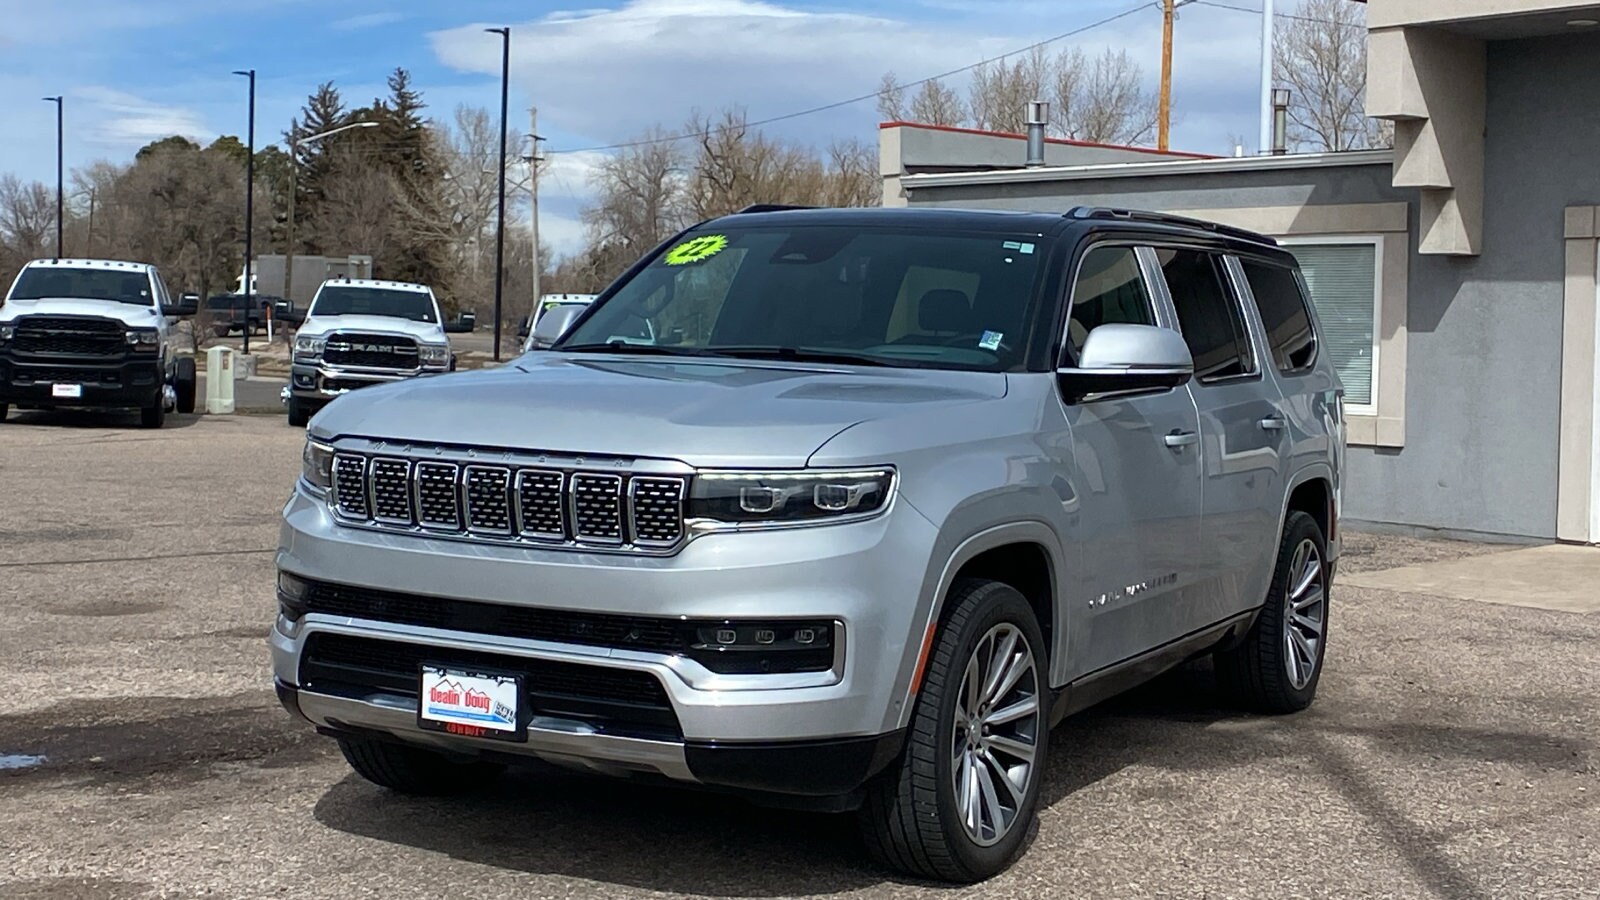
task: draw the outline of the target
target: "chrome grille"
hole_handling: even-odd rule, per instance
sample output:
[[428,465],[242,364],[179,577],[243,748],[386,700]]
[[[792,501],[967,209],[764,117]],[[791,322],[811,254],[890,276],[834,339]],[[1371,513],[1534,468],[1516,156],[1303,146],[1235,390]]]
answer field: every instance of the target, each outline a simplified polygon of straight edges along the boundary
[[631,480],[630,493],[634,541],[643,544],[670,545],[676,543],[683,534],[682,516],[684,491],[684,480],[675,478],[654,478],[638,477]]
[[333,480],[335,507],[338,513],[347,517],[364,519],[368,517],[368,504],[365,480],[366,458],[355,454],[338,453],[335,457],[333,469]]
[[517,473],[517,503],[520,522],[519,532],[525,536],[548,540],[560,540],[566,537],[563,512],[564,476],[559,472],[535,470],[522,470]]
[[416,466],[416,487],[418,522],[425,527],[456,530],[460,528],[460,519],[457,502],[457,465],[450,463],[419,462]]
[[373,516],[377,521],[389,524],[411,525],[412,521],[411,502],[409,486],[410,463],[404,460],[384,458],[374,458],[370,464],[371,508]]
[[510,469],[498,467],[468,466],[465,471],[465,503],[470,531],[496,534],[511,534],[509,491]]
[[613,543],[620,543],[622,539],[621,507],[623,481],[620,476],[579,473],[572,477],[573,535],[580,540]]
[[[582,471],[540,465],[515,465],[510,454],[406,448],[406,458],[379,444],[377,453],[340,450],[334,457],[333,511],[344,522],[390,530],[419,531],[450,537],[618,549],[662,553],[673,549],[686,537],[685,509],[689,480],[686,476]],[[484,456],[505,458],[505,464],[488,464]],[[529,454],[529,462],[542,462],[544,458]],[[416,458],[425,454],[444,458]]]

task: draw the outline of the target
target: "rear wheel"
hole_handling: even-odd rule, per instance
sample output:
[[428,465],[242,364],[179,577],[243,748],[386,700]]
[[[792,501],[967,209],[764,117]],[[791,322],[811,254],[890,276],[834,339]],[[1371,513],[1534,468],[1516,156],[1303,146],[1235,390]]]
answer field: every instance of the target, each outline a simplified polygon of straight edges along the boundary
[[954,609],[940,628],[921,686],[902,760],[871,786],[861,813],[862,832],[871,853],[889,867],[921,877],[968,883],[984,880],[1004,870],[1022,850],[1036,811],[1048,741],[1046,658],[1042,633],[1027,600],[1011,586],[988,580],[958,582],[948,601]]
[[141,427],[149,429],[158,429],[163,426],[166,412],[163,397],[158,393],[152,406],[141,408]]
[[193,357],[181,357],[176,362],[175,382],[176,400],[176,412],[184,414],[192,414],[195,409],[197,378],[195,363]]
[[419,795],[438,795],[462,792],[491,782],[499,776],[502,767],[484,763],[458,761],[440,753],[404,745],[354,738],[338,740],[342,753],[353,770],[372,783],[401,793]]
[[1269,714],[1289,713],[1307,708],[1314,698],[1325,656],[1328,620],[1328,588],[1325,539],[1319,526],[1310,515],[1296,510],[1287,518],[1265,604],[1243,642],[1215,656],[1220,683],[1246,707]]

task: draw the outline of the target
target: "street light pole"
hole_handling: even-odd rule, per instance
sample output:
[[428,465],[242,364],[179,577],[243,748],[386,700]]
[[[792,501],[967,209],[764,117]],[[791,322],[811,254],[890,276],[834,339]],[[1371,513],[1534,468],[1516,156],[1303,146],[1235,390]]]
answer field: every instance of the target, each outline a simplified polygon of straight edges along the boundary
[[531,247],[532,305],[530,309],[529,328],[536,322],[541,310],[541,279],[542,269],[539,240],[539,167],[544,158],[541,146],[542,137],[538,133],[536,107],[530,107],[530,147],[528,160],[531,201]]
[[282,296],[292,303],[294,299],[292,295],[294,257],[296,252],[295,233],[295,205],[297,193],[298,149],[300,145],[310,143],[350,129],[358,128],[377,127],[378,123],[370,120],[363,120],[300,138],[291,137],[289,142],[291,167],[290,172],[291,180],[288,202],[286,228],[286,252],[284,286]]
[[1271,152],[1273,132],[1274,113],[1272,103],[1272,90],[1274,43],[1274,0],[1264,0],[1263,5],[1260,67],[1260,114],[1259,153],[1265,155]]
[[245,356],[249,355],[251,296],[251,275],[253,248],[253,187],[256,72],[252,69],[232,73],[249,78],[249,93],[247,139],[247,182],[246,189],[244,268],[242,291],[244,311],[242,327],[243,338],[242,351]]
[[57,107],[57,185],[56,247],[55,258],[60,259],[63,255],[64,191],[63,143],[63,116],[64,96],[42,98],[47,102],[54,102]]
[[503,40],[500,118],[500,138],[499,155],[496,266],[495,281],[493,358],[497,363],[501,358],[502,306],[505,208],[506,158],[509,71],[510,27],[484,29],[488,32],[500,34]]

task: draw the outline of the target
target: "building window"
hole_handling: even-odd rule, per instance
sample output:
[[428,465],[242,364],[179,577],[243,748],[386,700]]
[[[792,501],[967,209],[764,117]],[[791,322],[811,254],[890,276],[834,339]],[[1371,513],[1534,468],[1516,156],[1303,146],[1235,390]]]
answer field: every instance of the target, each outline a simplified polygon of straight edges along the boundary
[[1382,257],[1382,238],[1340,238],[1336,240],[1319,239],[1314,241],[1282,240],[1283,247],[1297,258],[1325,337],[1324,350],[1332,361],[1344,385],[1346,408],[1357,414],[1377,414],[1376,377],[1378,370],[1378,313],[1381,303],[1379,264]]

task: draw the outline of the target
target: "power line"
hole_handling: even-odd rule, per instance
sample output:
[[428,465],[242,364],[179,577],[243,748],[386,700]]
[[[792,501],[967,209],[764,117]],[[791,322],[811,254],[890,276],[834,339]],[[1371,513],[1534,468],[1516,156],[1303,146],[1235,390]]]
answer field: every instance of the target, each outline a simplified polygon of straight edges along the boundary
[[[1257,15],[1263,15],[1263,9],[1253,8],[1234,5],[1213,0],[1188,0],[1195,4]],[[1340,25],[1345,24],[1334,20],[1320,19],[1291,13],[1274,11],[1275,18],[1325,24]]]
[[[659,138],[646,139],[602,145],[545,151],[550,154],[567,153],[597,152],[666,143],[786,121],[874,99],[880,96],[880,90],[869,93],[785,114],[754,121],[745,121],[736,126],[723,126],[702,131],[682,133]],[[1158,4],[1146,1],[1124,11],[1012,51],[974,63],[897,86],[903,89],[911,88],[959,74],[1075,36],[1106,25]]]

